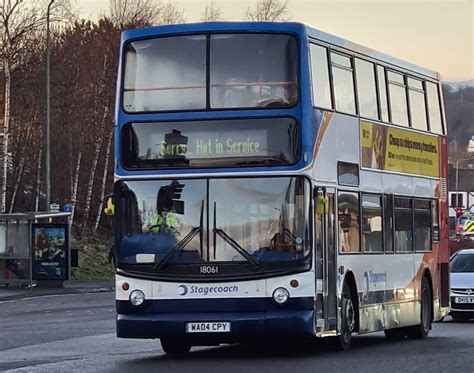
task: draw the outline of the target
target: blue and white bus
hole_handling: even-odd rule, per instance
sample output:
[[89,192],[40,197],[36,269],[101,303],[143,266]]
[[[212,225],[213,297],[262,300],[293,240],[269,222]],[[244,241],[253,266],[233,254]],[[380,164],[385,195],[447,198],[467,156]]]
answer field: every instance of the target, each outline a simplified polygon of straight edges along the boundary
[[440,320],[449,310],[448,235],[446,193],[446,133],[439,74],[297,23],[205,23],[167,26],[125,31],[122,35],[116,110],[114,207],[115,217],[117,336],[123,338],[159,338],[166,354],[184,354],[194,345],[213,345],[281,337],[328,337],[341,349],[348,349],[353,334],[384,330],[388,337],[426,338],[433,320]]

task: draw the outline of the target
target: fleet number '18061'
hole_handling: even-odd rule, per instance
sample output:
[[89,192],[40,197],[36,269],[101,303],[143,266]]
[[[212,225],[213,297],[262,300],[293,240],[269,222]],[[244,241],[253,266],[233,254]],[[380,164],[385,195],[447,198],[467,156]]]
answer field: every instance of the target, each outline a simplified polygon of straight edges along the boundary
[[203,274],[216,274],[220,271],[219,270],[218,266],[201,266],[200,269],[200,273]]

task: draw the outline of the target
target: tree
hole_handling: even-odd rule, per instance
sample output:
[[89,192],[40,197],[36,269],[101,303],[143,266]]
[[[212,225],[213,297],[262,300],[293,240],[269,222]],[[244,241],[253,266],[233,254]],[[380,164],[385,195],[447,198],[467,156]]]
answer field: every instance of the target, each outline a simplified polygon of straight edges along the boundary
[[[11,103],[12,73],[21,63],[28,50],[33,47],[38,41],[35,34],[46,22],[46,9],[49,2],[45,1],[3,0],[0,3],[0,60],[2,71],[4,78],[3,90],[4,96],[3,121],[0,132],[0,211],[4,212],[6,208],[7,181],[9,157],[9,140],[11,120]],[[63,13],[65,9],[70,10],[69,4],[68,0],[57,0],[51,8],[51,15]]]
[[208,2],[207,2],[201,17],[201,21],[205,22],[209,22],[218,21],[222,19],[222,10],[216,6],[216,4],[212,0]]
[[162,25],[184,23],[186,20],[184,16],[184,10],[178,8],[177,2],[171,3],[173,2],[168,2],[163,5],[160,14],[158,18],[158,24],[164,24]]
[[142,27],[151,25],[157,23],[160,15],[163,9],[163,5],[159,4],[158,2],[145,0],[109,0],[109,16],[114,25],[115,25],[120,29],[124,29],[134,27]]
[[178,8],[177,3],[168,2],[164,3],[154,0],[109,0],[109,17],[113,24],[120,29],[143,27],[161,24],[185,23],[184,10]]
[[284,1],[278,0],[258,0],[255,9],[248,7],[244,17],[250,21],[287,21],[288,7],[288,0]]

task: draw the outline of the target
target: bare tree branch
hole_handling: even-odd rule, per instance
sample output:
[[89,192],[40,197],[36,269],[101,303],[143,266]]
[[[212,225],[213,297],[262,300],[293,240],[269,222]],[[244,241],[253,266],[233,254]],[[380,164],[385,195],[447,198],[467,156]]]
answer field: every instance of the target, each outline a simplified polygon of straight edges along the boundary
[[159,17],[163,10],[163,5],[155,1],[143,0],[109,0],[109,16],[114,25],[120,29],[150,26],[158,22]]
[[281,0],[258,0],[255,9],[248,7],[246,12],[244,16],[246,20],[253,21],[288,21],[288,0],[283,1]]
[[158,24],[175,24],[184,23],[186,20],[184,14],[184,10],[178,8],[177,2],[171,2],[171,1],[164,4],[161,11],[160,16],[159,14]]
[[218,21],[222,19],[222,10],[218,7],[216,5],[213,0],[207,2],[201,17],[201,21],[205,22],[209,22]]
[[[24,56],[32,44],[32,40],[36,40],[36,32],[46,23],[46,11],[47,7],[50,3],[46,0],[35,1],[31,0],[2,0],[0,3],[0,59],[2,72],[4,76],[3,88],[4,96],[3,121],[0,132],[1,136],[0,157],[0,210],[4,212],[6,208],[7,176],[8,161],[9,155],[8,147],[9,139],[9,130],[11,118],[11,97],[12,73],[18,65],[24,58]],[[69,0],[57,0],[50,9],[53,16],[56,15],[60,18],[60,14],[69,5]]]

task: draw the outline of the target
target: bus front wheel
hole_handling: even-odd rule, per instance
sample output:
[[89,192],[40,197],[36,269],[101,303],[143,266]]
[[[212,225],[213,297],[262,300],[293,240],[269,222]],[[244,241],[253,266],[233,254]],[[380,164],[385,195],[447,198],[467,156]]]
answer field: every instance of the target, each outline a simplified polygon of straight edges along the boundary
[[181,356],[185,355],[190,351],[191,345],[188,343],[182,340],[170,338],[161,338],[161,343],[163,351],[167,354],[171,356]]
[[356,320],[356,313],[355,306],[352,300],[352,295],[350,287],[347,282],[345,282],[343,288],[341,307],[341,331],[340,335],[334,338],[334,342],[336,349],[345,351],[349,349],[351,344],[352,338],[352,334],[355,330]]

